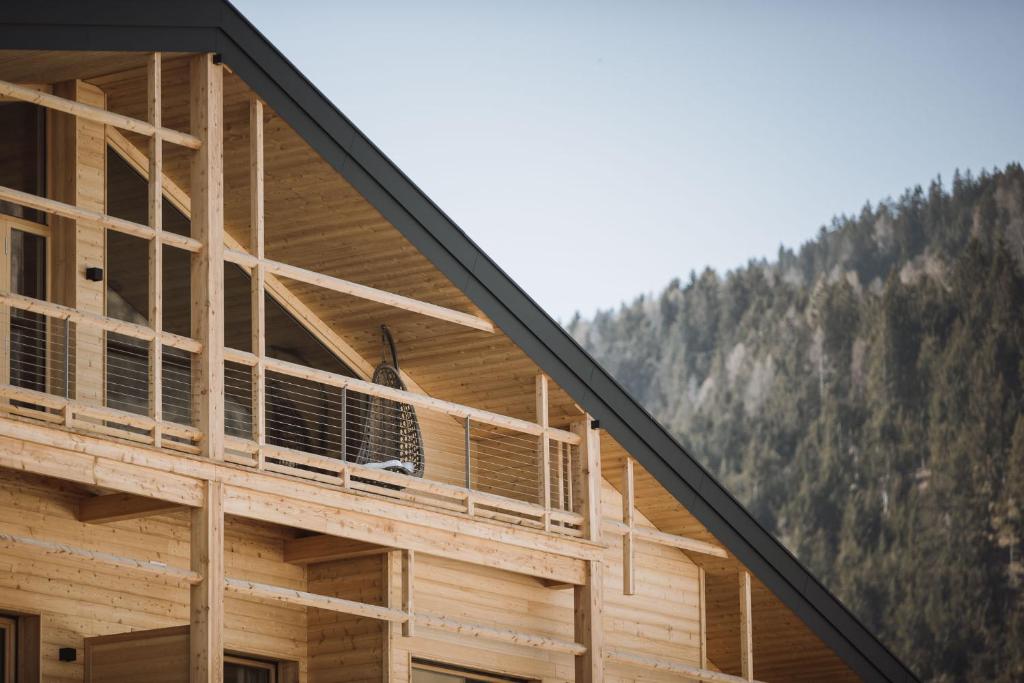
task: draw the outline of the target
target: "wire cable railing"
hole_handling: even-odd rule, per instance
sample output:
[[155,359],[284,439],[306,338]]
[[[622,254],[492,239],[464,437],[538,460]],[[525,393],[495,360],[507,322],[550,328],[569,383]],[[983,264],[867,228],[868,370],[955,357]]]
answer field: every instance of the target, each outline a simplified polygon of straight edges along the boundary
[[0,412],[142,443],[153,443],[157,428],[164,434],[163,444],[169,449],[193,453],[200,433],[191,425],[191,352],[173,346],[163,345],[161,400],[164,418],[158,423],[152,416],[151,341],[139,338],[147,335],[135,326],[96,316],[75,315],[71,309],[5,293],[0,311],[0,323],[5,339],[0,350]]
[[[274,359],[266,359],[264,446],[257,446],[253,426],[253,366],[257,361],[254,355],[229,349],[225,366],[227,457],[233,461],[417,503],[570,534],[578,533],[581,521],[579,437],[575,434],[442,401],[424,395],[383,386]],[[406,436],[399,425],[410,407],[416,414],[422,434],[424,467],[423,479],[408,475],[390,455],[399,452]],[[549,441],[550,508],[545,508],[542,438]],[[370,442],[375,452],[366,451]]]
[[[255,355],[226,349],[224,371],[225,458],[232,461],[429,507],[576,535],[581,528],[579,436],[566,431],[284,361],[265,357],[263,392],[254,389]],[[145,327],[10,294],[0,295],[0,326],[6,338],[0,351],[0,413],[195,454],[201,435],[193,423],[193,340],[162,335],[160,397],[154,396],[153,349],[157,337]],[[423,467],[419,475],[391,456],[407,449],[409,434],[400,426],[414,415]],[[261,400],[265,422],[262,439],[258,441],[253,417]],[[159,400],[161,420],[155,420],[155,401]]]

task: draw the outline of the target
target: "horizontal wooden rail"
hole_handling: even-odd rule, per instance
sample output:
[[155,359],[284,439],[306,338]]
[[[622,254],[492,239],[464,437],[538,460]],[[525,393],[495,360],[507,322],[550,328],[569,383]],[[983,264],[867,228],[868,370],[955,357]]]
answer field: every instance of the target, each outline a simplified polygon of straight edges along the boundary
[[412,615],[403,610],[359,602],[266,584],[226,577],[225,588],[228,592],[268,601],[322,609],[347,614],[398,623],[405,623],[411,619],[418,626],[460,634],[481,639],[536,648],[548,651],[576,655],[586,652],[584,645],[538,634],[526,633],[479,624],[465,622],[434,614],[417,612]]
[[[24,311],[35,313],[53,318],[69,321],[148,342],[153,341],[156,336],[154,330],[145,326],[104,316],[25,296],[8,292],[0,292],[0,304]],[[198,353],[202,347],[201,343],[190,338],[170,333],[164,332],[159,336],[163,345],[191,353]]]
[[[422,479],[341,460],[278,446],[265,445],[264,457],[316,468],[337,474],[340,479],[337,484],[343,487],[351,486],[352,477],[368,482],[362,488],[377,485],[384,485],[456,500],[464,503],[471,502],[477,516],[487,516],[487,511],[479,509],[485,507],[541,519],[544,513],[543,506],[454,485]],[[582,524],[584,515],[571,511],[551,510],[552,519],[563,524],[576,525]],[[226,442],[232,449],[252,454],[256,451],[256,443],[235,437],[226,437]],[[291,473],[291,469],[276,470]],[[304,476],[309,473],[302,471]]]
[[[87,222],[118,232],[149,240],[155,239],[158,235],[152,227],[92,210],[78,207],[73,205],[24,192],[8,187],[0,186],[0,200],[7,201],[21,206],[38,210],[50,214],[74,220]],[[198,252],[201,248],[201,242],[192,238],[161,230],[159,239],[164,244],[192,252]]]
[[[86,404],[78,401],[30,389],[0,383],[0,398],[17,400],[59,410],[68,410],[80,417],[87,417],[102,421],[143,430],[152,430],[158,423],[163,434],[183,439],[196,440],[201,437],[201,432],[196,427],[167,422],[157,422],[151,417],[107,407]],[[173,444],[176,446],[185,444]]]
[[[710,543],[687,537],[666,533],[646,526],[633,526],[633,533],[635,538],[670,547],[716,557],[723,558],[728,557],[727,550]],[[605,530],[621,535],[629,534],[629,526],[615,519],[603,518],[603,525]]]
[[493,333],[494,326],[488,321],[476,316],[404,296],[305,269],[266,259],[261,260],[246,252],[236,249],[225,248],[225,260],[251,269],[261,262],[267,273],[341,293],[483,331]]
[[70,545],[10,534],[0,533],[0,544],[8,546],[19,546],[30,547],[51,555],[104,564],[121,568],[157,575],[190,584],[200,583],[202,577],[198,573],[168,565],[162,562],[139,560],[99,551],[89,550]]
[[633,653],[615,649],[606,649],[604,658],[608,661],[651,670],[681,675],[687,679],[707,683],[751,683],[747,678],[701,668],[658,657]]
[[148,122],[113,112],[104,109],[5,81],[0,81],[0,96],[33,103],[43,107],[150,137],[157,135],[165,141],[195,150],[202,146],[201,141],[195,136],[171,129],[155,126]]
[[[539,424],[457,404],[421,394],[389,387],[276,359],[267,358],[265,362],[267,371],[341,388],[345,388],[368,395],[403,403],[426,410],[438,412],[460,419],[468,418],[473,422],[484,424],[536,436],[546,433],[550,439],[573,445],[579,444],[582,438],[578,435],[561,429],[545,429]],[[225,358],[237,362],[243,357],[225,350]]]
[[323,609],[346,614],[392,622],[404,622],[408,620],[408,614],[400,610],[328,596],[266,584],[225,577],[225,589],[230,592],[268,601]]
[[581,644],[541,635],[514,631],[477,624],[472,624],[433,614],[418,612],[412,617],[416,625],[437,630],[441,630],[482,639],[524,646],[571,655],[580,655],[586,652],[586,647]]

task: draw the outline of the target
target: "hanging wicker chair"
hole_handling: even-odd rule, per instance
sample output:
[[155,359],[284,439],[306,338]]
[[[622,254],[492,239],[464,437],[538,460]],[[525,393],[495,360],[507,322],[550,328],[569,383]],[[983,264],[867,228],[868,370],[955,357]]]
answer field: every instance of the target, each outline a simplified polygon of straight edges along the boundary
[[[419,423],[414,409],[411,405],[377,397],[368,397],[361,430],[362,438],[354,461],[360,465],[422,477],[424,472],[424,449]],[[398,359],[394,341],[387,327],[382,324],[382,359],[372,375],[372,383],[403,390],[407,389],[400,377]]]

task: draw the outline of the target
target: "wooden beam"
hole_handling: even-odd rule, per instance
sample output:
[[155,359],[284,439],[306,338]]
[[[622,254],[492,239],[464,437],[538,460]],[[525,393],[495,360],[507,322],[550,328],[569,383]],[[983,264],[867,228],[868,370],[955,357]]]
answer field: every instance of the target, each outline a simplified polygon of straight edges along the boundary
[[[112,332],[144,341],[152,341],[155,337],[154,331],[149,327],[104,316],[99,314],[4,291],[0,291],[0,303],[16,309],[35,313],[52,318],[70,321],[91,329]],[[164,345],[193,353],[197,353],[201,348],[201,344],[194,340],[167,332],[161,332],[161,338]]]
[[538,458],[539,474],[538,479],[540,490],[539,501],[544,510],[543,521],[545,531],[550,531],[551,523],[551,475],[549,426],[549,384],[547,375],[540,373],[535,378],[536,419],[542,430],[538,438]]
[[192,364],[192,404],[194,425],[203,433],[199,446],[203,455],[212,459],[223,459],[224,411],[224,229],[223,162],[223,73],[221,67],[213,63],[213,54],[207,53],[191,57],[191,120],[194,134],[202,141],[202,146],[192,157],[191,171],[192,217],[191,224],[192,236],[204,246],[192,259],[191,276],[191,313],[192,337],[203,345]]
[[81,500],[78,506],[78,521],[99,524],[134,519],[180,511],[186,509],[179,504],[157,499],[132,494],[117,493],[89,497]]
[[225,577],[224,582],[225,589],[233,593],[267,601],[310,607],[375,619],[393,622],[406,622],[409,616],[401,610],[364,603],[261,583]]
[[65,432],[51,427],[0,417],[0,467],[106,488],[113,491],[142,494],[195,506],[201,506],[206,479],[224,482],[226,514],[374,543],[412,549],[431,555],[557,581],[580,584],[586,580],[585,561],[599,559],[604,551],[589,542],[407,506],[403,502],[368,496],[357,496],[334,487],[269,473],[262,473],[201,458],[188,457],[92,436]]
[[418,613],[414,618],[418,626],[455,633],[460,636],[513,644],[582,657],[587,655],[584,645],[546,636],[493,627],[487,625],[464,622],[439,615],[427,613]]
[[[100,211],[45,198],[8,187],[0,186],[0,199],[9,202],[56,216],[86,223],[144,239],[154,239],[155,233],[150,226],[108,215]],[[165,233],[162,238],[166,244],[191,252],[200,252],[201,245],[197,240],[172,233]]]
[[623,522],[627,528],[622,540],[623,556],[623,595],[631,596],[636,594],[635,569],[635,531],[634,468],[633,459],[627,455],[624,460],[623,476],[622,509]]
[[284,544],[283,558],[286,563],[305,565],[385,553],[392,549],[391,547],[325,534],[316,535],[286,540]]
[[448,322],[490,333],[494,332],[494,325],[483,318],[408,297],[268,259],[258,260],[255,255],[240,250],[230,249],[223,254],[229,261],[250,269],[261,262],[267,272],[277,276],[313,285],[336,292],[405,310]]
[[192,149],[199,149],[202,144],[201,139],[195,136],[169,129],[156,126],[149,122],[136,119],[84,103],[50,94],[31,88],[0,80],[0,96],[36,104],[46,108],[98,123],[111,126],[143,135],[150,136],[158,134],[169,142]]
[[0,545],[9,547],[16,546],[30,547],[52,556],[63,557],[85,562],[102,564],[167,578],[184,583],[195,584],[202,580],[199,573],[170,566],[162,562],[140,560],[104,552],[85,549],[70,545],[0,532]]
[[226,577],[223,584],[227,591],[257,599],[322,609],[395,623],[406,623],[414,620],[418,626],[455,633],[466,637],[512,644],[572,655],[585,655],[585,649],[582,645],[542,635],[499,628],[481,624],[466,622],[431,613],[421,613],[413,615],[404,610],[359,602],[249,581]]
[[[414,585],[415,563],[415,551],[406,549],[402,553],[402,609],[411,617],[414,613]],[[405,637],[411,637],[415,635],[414,628],[414,619],[410,618],[403,625],[402,635]]]
[[747,679],[724,673],[696,667],[676,661],[614,649],[609,649],[606,653],[607,661],[660,672],[680,675],[687,680],[698,681],[705,683],[749,683]]
[[251,352],[257,357],[252,369],[252,419],[253,439],[256,444],[257,468],[263,469],[265,461],[264,447],[266,440],[266,378],[265,359],[266,353],[265,268],[263,262],[265,256],[264,145],[264,114],[262,101],[254,95],[250,101],[250,253],[258,260],[251,270],[250,284],[251,326]]
[[148,208],[148,222],[154,233],[154,238],[149,241],[149,323],[154,332],[154,340],[150,343],[149,386],[149,411],[154,421],[153,444],[159,449],[162,445],[162,435],[160,425],[162,418],[162,346],[161,342],[163,322],[163,215],[163,190],[162,186],[163,172],[163,141],[160,131],[162,115],[162,53],[154,52],[147,61],[147,106],[149,122],[154,126],[155,132],[149,139]]
[[[635,539],[649,542],[690,552],[697,553],[714,557],[725,558],[729,556],[727,551],[723,548],[714,544],[683,536],[666,533],[651,527],[635,525],[633,529]],[[616,519],[604,518],[603,526],[606,531],[622,535],[628,534],[628,526]]]
[[741,569],[738,575],[739,585],[740,641],[741,666],[742,678],[747,681],[753,681],[753,651],[752,628],[751,581],[750,573]]
[[586,583],[574,587],[574,630],[575,642],[587,649],[575,657],[575,683],[601,683],[604,679],[603,627],[603,562],[598,560],[587,562]]
[[221,482],[207,481],[205,485],[205,499],[202,507],[193,509],[191,519],[191,569],[203,579],[190,588],[190,628],[189,633],[190,683],[221,683],[223,679],[224,631],[224,488]]

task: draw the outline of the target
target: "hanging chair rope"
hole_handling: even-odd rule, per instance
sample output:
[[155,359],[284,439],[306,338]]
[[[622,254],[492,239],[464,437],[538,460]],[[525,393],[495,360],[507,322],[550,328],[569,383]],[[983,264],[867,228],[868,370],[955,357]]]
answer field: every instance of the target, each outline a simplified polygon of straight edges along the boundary
[[[419,424],[414,408],[410,405],[389,399],[370,397],[362,430],[362,439],[355,459],[355,463],[422,477],[424,470],[424,455],[423,442]],[[398,358],[394,341],[387,327],[382,324],[382,360],[375,369],[372,378],[373,383],[402,390],[407,389],[400,376]]]

